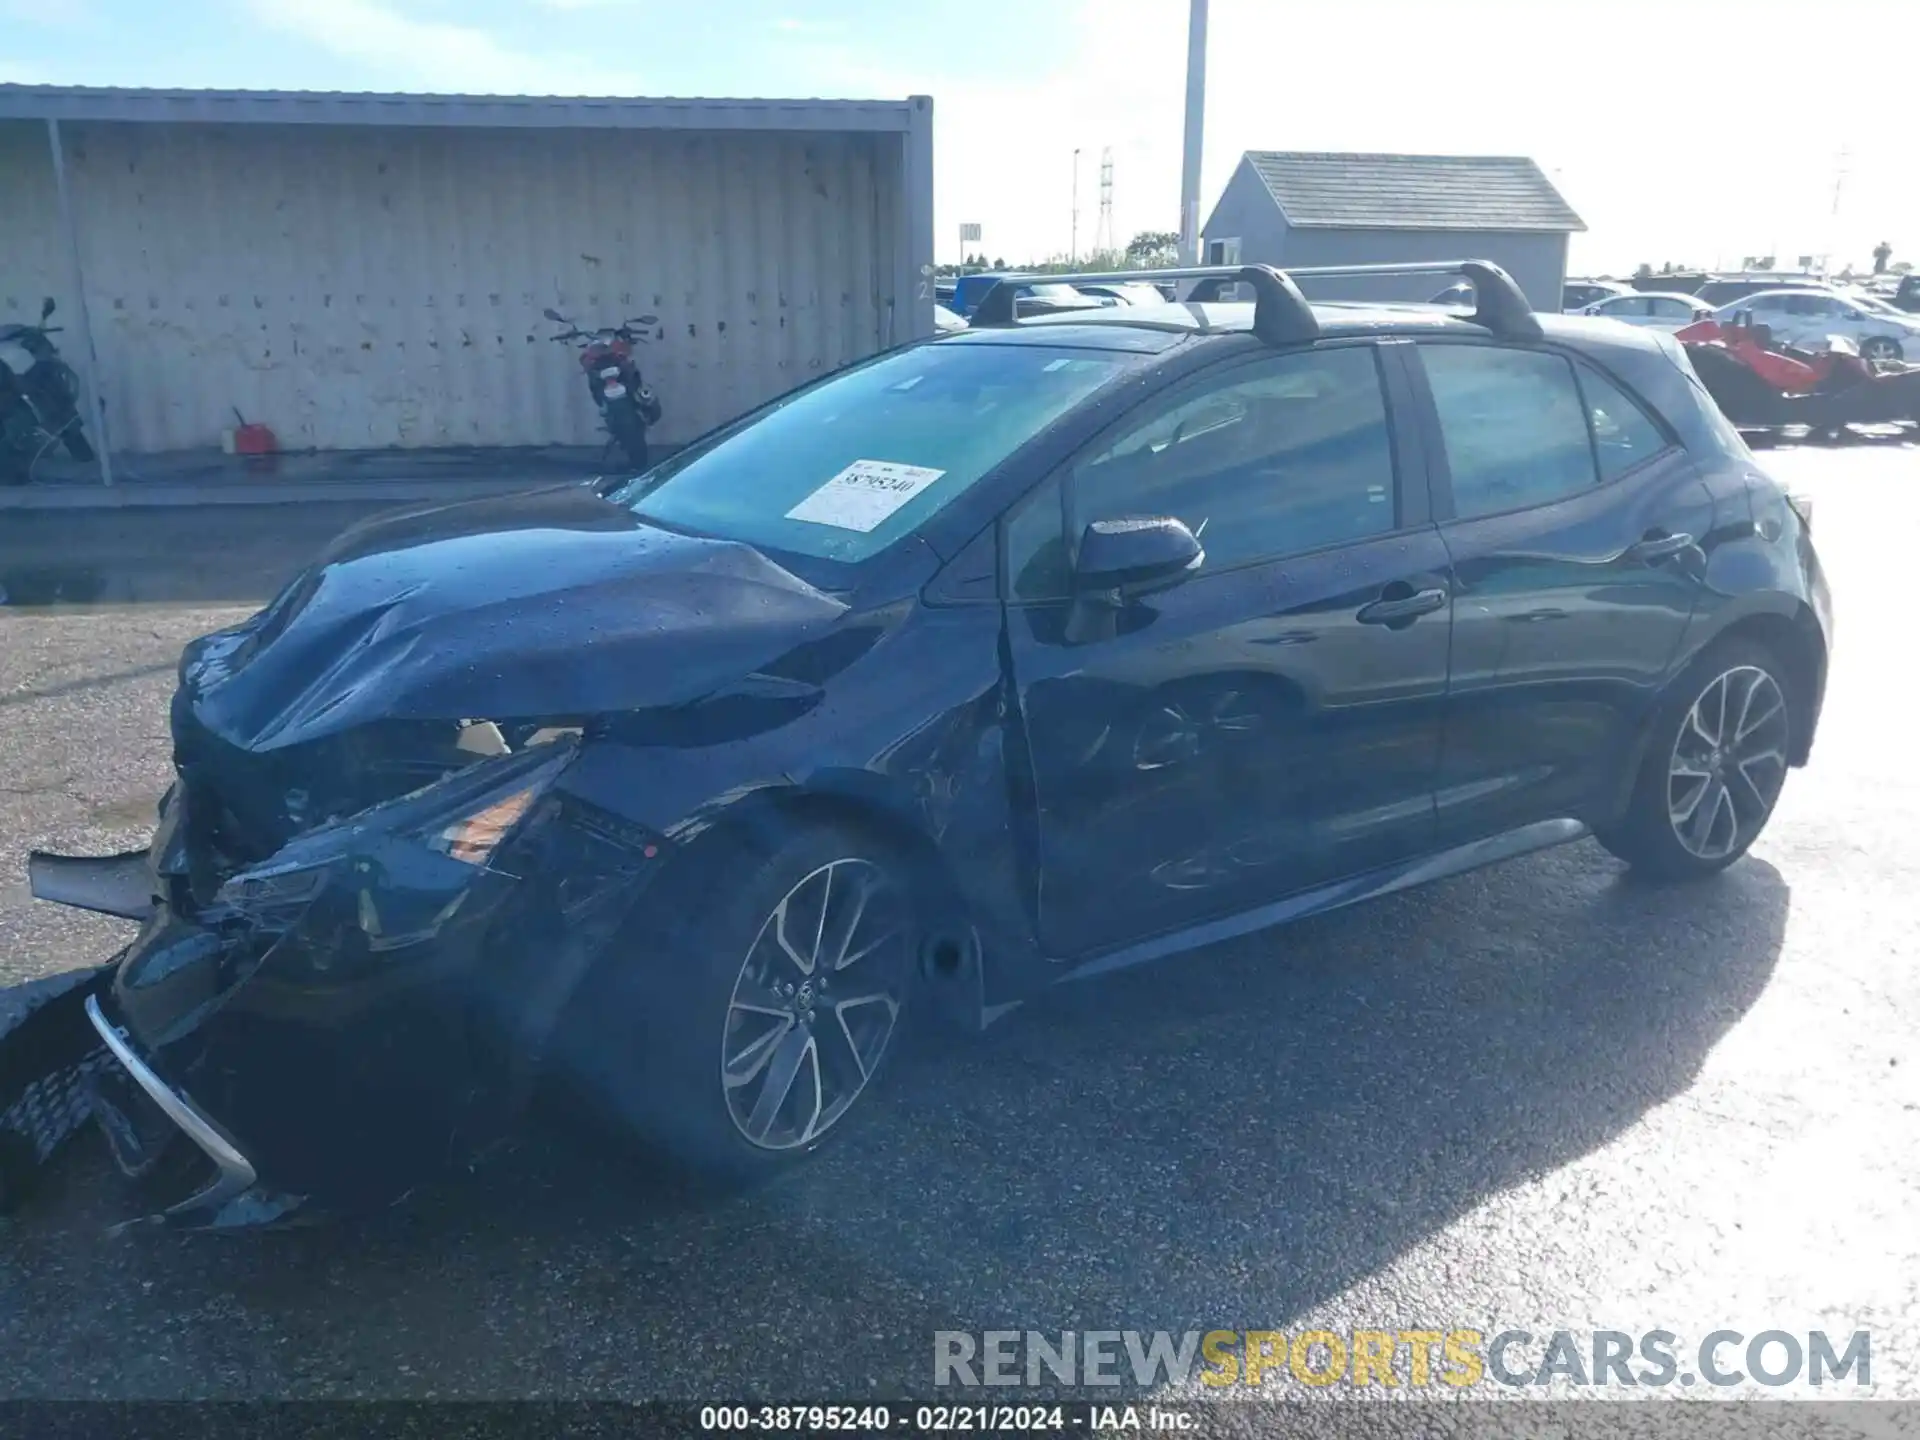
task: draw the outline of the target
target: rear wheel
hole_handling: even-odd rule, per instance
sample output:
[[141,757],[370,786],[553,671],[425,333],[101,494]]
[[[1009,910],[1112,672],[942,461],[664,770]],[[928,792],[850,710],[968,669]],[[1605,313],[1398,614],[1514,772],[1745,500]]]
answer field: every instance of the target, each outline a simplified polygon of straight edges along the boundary
[[1898,341],[1886,336],[1875,336],[1867,339],[1860,345],[1860,353],[1863,358],[1870,361],[1900,361],[1903,357],[1903,348]]
[[[882,844],[858,831],[836,825],[802,829],[762,852],[740,851],[689,894],[708,896],[708,905],[663,937],[657,953],[617,957],[596,1004],[597,1053],[591,1061],[619,1118],[699,1171],[736,1178],[768,1173],[809,1154],[846,1129],[897,1046],[917,969],[921,930],[911,873]],[[642,1044],[620,1047],[613,1033],[622,1014],[638,1020]]]
[[625,399],[608,405],[605,414],[608,430],[613,439],[619,444],[628,463],[637,470],[645,470],[650,462],[646,426],[631,403]]
[[1603,845],[1636,868],[1661,879],[1695,878],[1718,872],[1747,852],[1771,817],[1787,773],[1795,712],[1789,674],[1767,648],[1743,640],[1716,647],[1689,668],[1655,712],[1649,741],[1627,812],[1619,825],[1596,832]]

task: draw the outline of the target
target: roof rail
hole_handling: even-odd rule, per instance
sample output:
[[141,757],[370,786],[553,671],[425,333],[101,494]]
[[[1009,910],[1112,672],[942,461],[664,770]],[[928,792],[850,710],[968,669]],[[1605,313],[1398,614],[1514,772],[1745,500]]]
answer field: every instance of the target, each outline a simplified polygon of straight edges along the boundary
[[1460,276],[1473,283],[1476,307],[1468,319],[1501,339],[1538,340],[1544,332],[1530,302],[1506,270],[1487,260],[1469,260],[1292,268],[1288,273],[1297,278],[1318,279],[1412,276]]
[[[1032,284],[1110,284],[1188,280],[1247,283],[1256,293],[1254,333],[1268,344],[1290,344],[1313,340],[1321,331],[1311,307],[1286,273],[1265,265],[1237,265],[1059,274],[1010,274],[1002,277],[982,299],[969,318],[974,327],[1010,326],[1017,318],[1018,290]],[[1218,285],[1202,299],[1214,299]]]

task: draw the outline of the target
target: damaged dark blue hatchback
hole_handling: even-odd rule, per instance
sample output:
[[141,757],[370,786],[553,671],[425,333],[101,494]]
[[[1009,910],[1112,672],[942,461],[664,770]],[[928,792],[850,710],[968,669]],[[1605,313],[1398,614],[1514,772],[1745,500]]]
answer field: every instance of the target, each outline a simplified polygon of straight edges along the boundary
[[971,331],[897,349],[786,395],[631,481],[400,513],[351,530],[255,618],[188,647],[171,716],[175,779],[147,853],[101,859],[34,856],[34,893],[141,922],[113,968],[49,1001],[0,1050],[0,1129],[32,1098],[53,1125],[83,1069],[93,1111],[129,1174],[178,1175],[170,1223],[224,1226],[382,1200],[503,1140],[543,1077],[701,1167],[749,1173],[807,1153],[841,1129],[923,1008],[976,1028],[1040,989],[1593,833],[1633,865],[1669,879],[1711,875],[1750,847],[1811,744],[1824,690],[1831,609],[1802,505],[1765,478],[1670,341],[1603,322],[1535,316],[1500,271],[1474,263],[1406,269],[1469,275],[1476,307],[1308,305],[1295,283],[1331,272],[1186,270],[1152,278],[1251,285],[1257,303],[1189,302],[1017,319],[1016,285],[988,296]]

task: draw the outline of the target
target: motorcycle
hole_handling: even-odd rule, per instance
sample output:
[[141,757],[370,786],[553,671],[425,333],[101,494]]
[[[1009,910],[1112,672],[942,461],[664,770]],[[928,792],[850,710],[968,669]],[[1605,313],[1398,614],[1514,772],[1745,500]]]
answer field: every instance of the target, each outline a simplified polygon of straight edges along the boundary
[[1764,325],[1704,320],[1677,333],[1701,381],[1727,418],[1743,428],[1767,429],[1800,424],[1820,433],[1837,432],[1843,425],[1920,423],[1920,367],[1866,362],[1848,337],[1829,336],[1825,348],[1817,350],[1775,343]]
[[643,471],[649,464],[648,428],[659,421],[662,411],[657,395],[643,382],[634,354],[634,346],[644,340],[643,331],[658,324],[658,316],[644,315],[630,319],[618,326],[584,330],[552,309],[542,311],[546,319],[569,328],[551,337],[557,343],[580,344],[579,360],[592,398],[611,439],[619,444],[630,464]]
[[79,376],[59,355],[51,336],[63,328],[46,324],[57,306],[50,296],[43,301],[39,325],[0,325],[0,484],[25,484],[36,461],[59,440],[75,460],[92,460],[95,453],[81,426]]

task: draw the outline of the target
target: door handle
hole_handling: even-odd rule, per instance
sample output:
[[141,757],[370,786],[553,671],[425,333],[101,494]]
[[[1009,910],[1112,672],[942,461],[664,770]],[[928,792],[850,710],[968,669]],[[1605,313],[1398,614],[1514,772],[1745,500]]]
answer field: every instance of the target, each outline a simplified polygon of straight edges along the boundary
[[1404,626],[1420,616],[1444,608],[1448,602],[1448,592],[1445,588],[1435,587],[1413,590],[1403,582],[1394,582],[1386,587],[1380,598],[1361,607],[1355,614],[1359,623],[1387,625],[1391,627]]
[[1649,532],[1639,541],[1626,550],[1626,558],[1638,561],[1655,561],[1673,557],[1695,546],[1695,537],[1685,532],[1671,534],[1656,530]]

